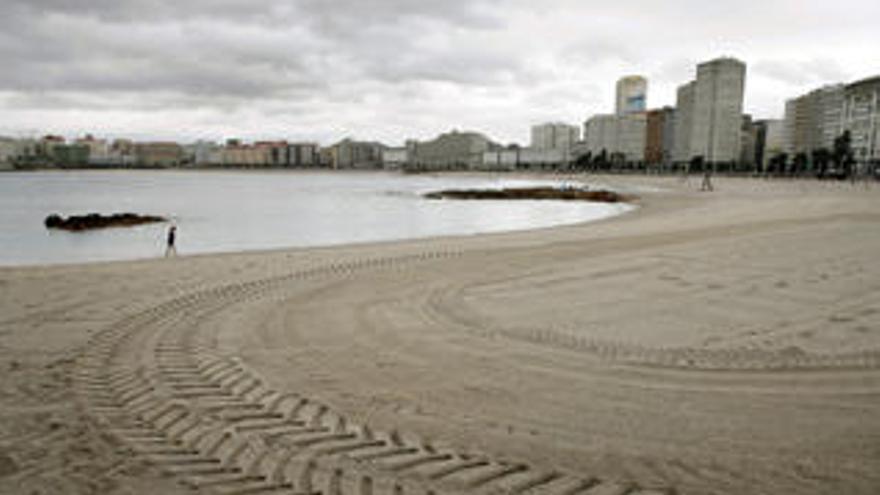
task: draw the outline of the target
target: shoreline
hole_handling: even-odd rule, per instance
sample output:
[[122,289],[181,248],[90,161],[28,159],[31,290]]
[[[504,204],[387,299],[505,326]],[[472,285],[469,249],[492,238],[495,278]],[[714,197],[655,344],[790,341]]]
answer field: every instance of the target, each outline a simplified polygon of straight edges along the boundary
[[[699,180],[598,176],[600,180],[648,189],[635,211],[593,222],[534,230],[364,244],[57,266],[0,267],[0,289],[10,295],[0,302],[0,391],[0,442],[15,468],[0,481],[12,494],[46,487],[56,478],[81,487],[77,473],[89,469],[96,484],[144,493],[192,493],[137,451],[137,438],[108,433],[119,419],[106,415],[94,393],[123,394],[108,377],[131,371],[149,379],[159,395],[176,393],[165,367],[187,358],[207,368],[214,362],[238,363],[244,375],[230,393],[243,391],[251,376],[268,392],[293,393],[313,404],[298,413],[304,421],[321,411],[318,422],[363,439],[365,425],[377,439],[397,435],[406,447],[427,444],[442,455],[475,454],[494,462],[513,460],[537,477],[550,469],[564,480],[594,477],[600,485],[628,482],[651,494],[673,487],[680,494],[779,493],[874,493],[880,484],[878,461],[872,455],[880,430],[875,418],[880,406],[880,304],[880,269],[874,259],[880,246],[880,197],[871,189],[716,178],[716,193],[698,193]],[[369,463],[359,468],[377,483],[401,483],[410,491],[428,487],[405,466],[389,472]],[[315,488],[322,489],[335,468],[342,470],[345,483],[358,483],[347,460],[329,455],[314,467]],[[204,412],[197,401],[181,397],[175,400],[188,410]],[[253,447],[273,459],[272,444],[256,442]],[[304,468],[294,457],[289,472],[298,477]],[[549,480],[535,485],[538,492],[554,493]],[[238,398],[246,402],[259,395],[252,389]],[[447,489],[442,478],[431,489]]]

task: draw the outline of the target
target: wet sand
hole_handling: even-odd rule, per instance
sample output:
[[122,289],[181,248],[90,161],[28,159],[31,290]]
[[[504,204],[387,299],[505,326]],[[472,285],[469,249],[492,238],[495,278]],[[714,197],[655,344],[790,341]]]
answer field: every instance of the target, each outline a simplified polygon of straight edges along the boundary
[[880,200],[877,189],[836,183],[718,179],[716,193],[698,193],[699,179],[603,177],[602,182],[641,187],[638,211],[601,222],[525,232],[317,249],[188,257],[88,265],[0,269],[0,493],[245,493],[261,490],[357,494],[386,493],[488,493],[873,494],[880,490]]

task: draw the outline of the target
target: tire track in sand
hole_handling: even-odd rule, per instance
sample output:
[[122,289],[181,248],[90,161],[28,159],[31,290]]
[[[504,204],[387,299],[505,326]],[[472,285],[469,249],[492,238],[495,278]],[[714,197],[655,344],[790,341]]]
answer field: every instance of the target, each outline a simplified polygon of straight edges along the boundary
[[672,490],[653,489],[554,470],[468,452],[458,452],[431,444],[397,431],[375,432],[366,424],[356,425],[324,404],[296,393],[273,390],[234,356],[223,356],[213,345],[213,335],[198,332],[198,323],[232,305],[266,297],[274,292],[295,287],[298,281],[327,277],[341,277],[372,269],[399,269],[411,264],[462,255],[455,251],[440,251],[393,258],[368,259],[311,268],[284,276],[213,288],[178,297],[129,317],[95,335],[77,364],[75,384],[80,401],[92,420],[131,449],[186,484],[211,493],[326,493],[330,495],[358,495],[420,493],[488,493],[568,495],[635,495],[670,494]]
[[511,328],[494,325],[489,321],[481,321],[466,311],[467,306],[462,297],[464,287],[445,287],[430,293],[424,302],[423,312],[432,320],[451,328],[456,328],[481,338],[500,338],[591,355],[608,362],[645,367],[708,371],[833,371],[880,370],[880,348],[836,353],[821,353],[809,352],[795,346],[772,349],[746,347],[726,348],[704,348],[684,346],[654,347],[634,343],[595,338],[575,329],[553,328]]

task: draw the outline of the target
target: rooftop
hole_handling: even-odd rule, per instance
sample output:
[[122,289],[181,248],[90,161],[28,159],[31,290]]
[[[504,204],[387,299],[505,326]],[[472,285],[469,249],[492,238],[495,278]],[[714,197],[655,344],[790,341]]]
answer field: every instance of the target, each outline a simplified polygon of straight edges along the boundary
[[845,87],[848,89],[855,89],[859,87],[866,86],[871,86],[875,85],[880,86],[880,75],[874,76],[859,80],[849,84]]

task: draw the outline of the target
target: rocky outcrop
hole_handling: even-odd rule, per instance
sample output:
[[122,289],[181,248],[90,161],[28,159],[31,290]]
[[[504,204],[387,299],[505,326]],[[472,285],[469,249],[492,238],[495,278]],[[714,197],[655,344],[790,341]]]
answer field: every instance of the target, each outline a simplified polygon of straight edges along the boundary
[[572,188],[537,187],[525,188],[488,189],[476,190],[444,190],[425,194],[425,198],[434,199],[492,200],[553,200],[586,201],[613,203],[632,201],[635,197],[623,195],[609,190],[592,190]]
[[159,216],[141,215],[130,213],[119,213],[105,216],[95,213],[79,216],[71,216],[66,219],[57,214],[49,215],[44,221],[45,228],[73,231],[79,231],[115,227],[125,227],[151,223],[164,222],[168,219]]

